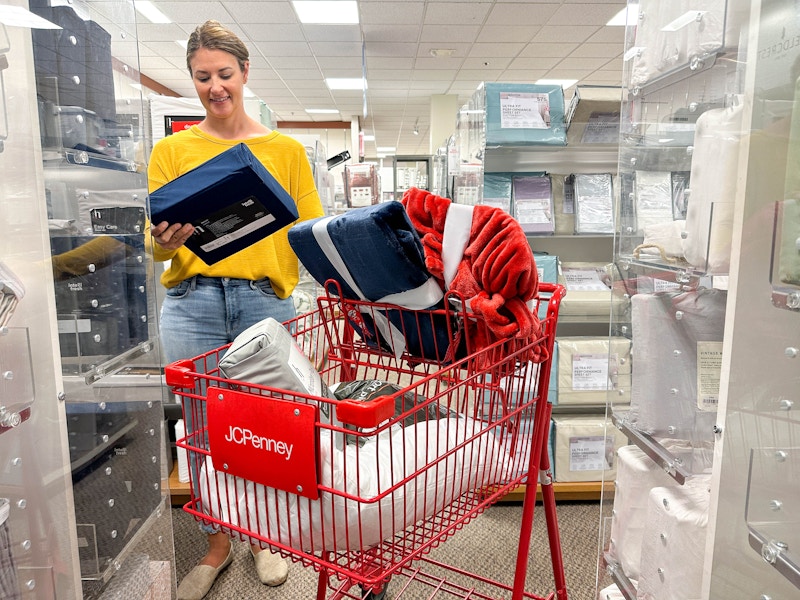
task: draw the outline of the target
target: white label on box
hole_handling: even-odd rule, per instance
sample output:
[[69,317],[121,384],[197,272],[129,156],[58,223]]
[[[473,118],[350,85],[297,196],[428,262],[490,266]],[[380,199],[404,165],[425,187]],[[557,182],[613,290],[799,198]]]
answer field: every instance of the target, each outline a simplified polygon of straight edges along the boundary
[[581,143],[618,143],[619,135],[619,124],[620,118],[619,113],[595,113],[590,115],[582,136]]
[[523,201],[516,201],[516,218],[521,223],[551,223],[552,219],[550,213],[550,201],[547,199],[539,199],[529,200],[527,199]]
[[663,280],[659,278],[654,278],[654,292],[660,292],[676,290],[681,288],[681,284],[671,281]]
[[609,377],[609,355],[587,354],[581,355],[576,353],[572,360],[572,388],[574,391],[597,390],[606,390],[613,389],[612,383]]
[[697,345],[697,408],[702,411],[716,411],[719,403],[719,395],[720,377],[722,362],[722,342],[708,341],[699,341]]
[[91,319],[65,319],[57,321],[58,331],[59,334],[83,333],[87,333],[91,331]]
[[473,205],[477,204],[479,197],[479,188],[476,186],[459,186],[456,190],[456,199],[458,204]]
[[549,94],[510,93],[501,91],[500,96],[501,129],[508,129],[533,128],[544,129],[549,128]]
[[599,271],[593,268],[587,269],[567,268],[562,270],[567,290],[580,291],[609,291],[609,287],[601,280]]
[[602,436],[590,436],[586,437],[571,437],[569,445],[570,449],[570,456],[569,463],[571,472],[578,471],[601,471],[612,467],[606,458],[608,454],[608,445],[610,442],[610,455],[613,456],[613,438]]
[[350,190],[350,205],[360,207],[372,205],[372,187],[352,187]]

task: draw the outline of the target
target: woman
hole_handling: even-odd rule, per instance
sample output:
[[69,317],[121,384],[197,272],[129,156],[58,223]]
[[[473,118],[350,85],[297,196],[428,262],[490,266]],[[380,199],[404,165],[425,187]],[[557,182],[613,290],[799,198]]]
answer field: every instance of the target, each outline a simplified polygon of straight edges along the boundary
[[[160,279],[167,289],[160,320],[161,341],[167,362],[193,357],[231,342],[242,330],[270,316],[282,322],[296,316],[291,294],[298,281],[298,261],[288,243],[286,228],[209,267],[183,245],[195,230],[191,224],[159,222],[150,226],[155,260],[171,262]],[[236,35],[215,21],[206,21],[190,35],[186,54],[188,69],[206,113],[204,120],[189,129],[164,138],[154,146],[148,169],[150,192],[235,145],[243,141],[295,200],[301,221],[322,216],[323,210],[304,148],[299,142],[269,129],[248,115],[244,107],[244,90],[250,67],[248,49]],[[197,566],[183,579],[178,589],[178,600],[198,600],[207,594],[218,575],[232,561],[233,551],[230,536],[209,526],[203,526],[209,541],[208,551]],[[251,546],[259,579],[266,585],[281,585],[287,577],[288,565],[279,555]]]

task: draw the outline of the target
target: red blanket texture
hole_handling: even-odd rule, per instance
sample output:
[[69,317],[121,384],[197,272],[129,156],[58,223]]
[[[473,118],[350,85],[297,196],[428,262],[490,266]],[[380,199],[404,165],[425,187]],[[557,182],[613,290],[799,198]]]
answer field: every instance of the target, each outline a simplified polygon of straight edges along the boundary
[[[475,351],[500,339],[515,338],[525,339],[541,334],[540,321],[525,303],[538,296],[538,274],[533,254],[526,237],[519,224],[512,216],[498,208],[484,205],[474,207],[469,239],[457,271],[449,289],[460,293],[470,304],[471,310],[485,322],[485,334],[479,326],[476,331],[468,331]],[[444,267],[442,259],[442,239],[450,200],[416,188],[411,188],[404,193],[402,200],[411,221],[421,238],[424,249],[426,267],[444,288]],[[540,361],[547,357],[540,347],[530,359]]]

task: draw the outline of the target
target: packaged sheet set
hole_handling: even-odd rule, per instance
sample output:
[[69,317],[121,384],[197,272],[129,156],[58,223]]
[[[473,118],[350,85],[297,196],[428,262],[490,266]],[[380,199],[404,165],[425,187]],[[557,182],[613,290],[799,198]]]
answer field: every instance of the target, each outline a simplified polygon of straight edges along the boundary
[[610,478],[616,474],[616,449],[627,444],[627,438],[603,416],[576,416],[558,415],[553,417],[554,427],[554,436],[553,449],[555,482],[566,482],[601,481],[603,477]]
[[675,291],[650,294],[635,294],[632,298],[632,328],[637,360],[632,379],[630,420],[636,429],[657,437],[701,441],[713,441],[719,395],[719,384],[727,295],[727,291],[715,289],[701,289],[692,291]]
[[543,85],[520,83],[485,83],[474,95],[478,97],[475,105],[485,107],[486,122],[485,147],[547,145],[566,146],[565,104],[563,89],[560,85]]
[[608,399],[609,392],[613,392],[615,404],[627,404],[630,400],[631,376],[631,341],[623,337],[598,337],[560,336],[559,341],[558,372],[558,405],[604,405]]
[[683,600],[702,597],[702,587],[706,534],[710,501],[710,476],[704,475],[689,480],[682,486],[661,487],[653,488],[648,497],[646,517],[647,526],[643,536],[641,566],[637,596],[641,600]]
[[166,184],[150,194],[151,222],[192,223],[196,229],[185,245],[207,264],[215,263],[296,221],[298,217],[297,205],[288,193],[255,157],[245,143],[240,143]]

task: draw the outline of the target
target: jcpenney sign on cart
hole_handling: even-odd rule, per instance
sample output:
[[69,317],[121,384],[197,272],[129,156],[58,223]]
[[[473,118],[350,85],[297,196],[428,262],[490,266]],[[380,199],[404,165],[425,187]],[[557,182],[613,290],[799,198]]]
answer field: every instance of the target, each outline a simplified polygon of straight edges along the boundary
[[318,408],[314,405],[229,389],[209,387],[206,397],[208,420],[209,447],[214,470],[313,499],[318,497],[318,483],[316,463],[317,439],[315,424],[318,420]]

